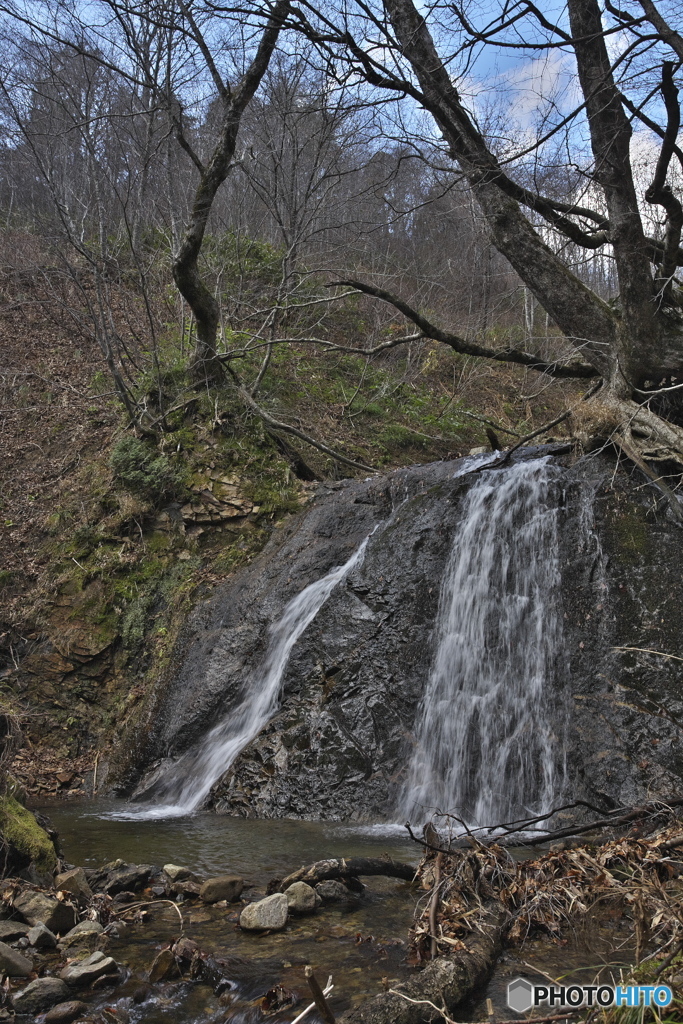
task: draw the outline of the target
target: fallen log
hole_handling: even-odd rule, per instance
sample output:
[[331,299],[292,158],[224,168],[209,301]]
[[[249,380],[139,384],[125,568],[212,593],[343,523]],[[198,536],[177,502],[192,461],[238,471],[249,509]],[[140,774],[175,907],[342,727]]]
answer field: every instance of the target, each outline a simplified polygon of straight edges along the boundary
[[477,920],[477,929],[468,940],[468,948],[457,951],[447,957],[441,955],[432,961],[411,980],[381,994],[344,1014],[339,1020],[339,1024],[418,1024],[445,1019],[440,1007],[448,1013],[485,983],[502,949],[503,933],[510,916],[501,902],[492,901]]
[[354,857],[323,860],[302,867],[285,878],[278,887],[281,893],[292,884],[301,881],[313,886],[322,881],[332,879],[344,880],[362,875],[382,875],[412,881],[415,877],[417,868],[388,858],[372,858]]

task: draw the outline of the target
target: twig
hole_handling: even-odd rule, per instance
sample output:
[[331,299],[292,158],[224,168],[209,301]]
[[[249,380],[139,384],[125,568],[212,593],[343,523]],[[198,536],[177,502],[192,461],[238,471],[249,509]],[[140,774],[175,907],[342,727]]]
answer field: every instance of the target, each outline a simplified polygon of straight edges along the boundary
[[505,427],[485,417],[473,413],[466,410],[458,409],[458,415],[464,415],[487,425],[498,431],[505,433],[518,438],[522,436],[518,432]]
[[683,798],[672,798],[672,799],[656,801],[637,807],[631,808],[625,813],[616,817],[599,819],[582,826],[567,827],[545,835],[528,839],[519,839],[519,844],[525,846],[533,846],[563,838],[586,833],[596,828],[616,826],[626,824],[641,817],[661,811],[674,806],[679,806],[683,804]]
[[353,468],[373,473],[377,472],[374,468],[365,464],[352,460],[298,429],[272,417],[255,402],[253,398],[242,386],[238,386],[238,393],[246,405],[250,408],[270,427],[290,434],[302,440],[338,461]]
[[673,655],[651,649],[647,649],[638,647],[614,646],[611,650],[628,651],[634,651],[654,654],[663,657],[676,660],[683,661],[683,657]]
[[492,464],[488,468],[495,468],[508,462],[513,453],[532,439],[545,433],[553,427],[568,419],[573,410],[569,409],[553,420],[520,439],[517,443],[507,450],[500,461]]
[[409,822],[405,822],[405,826],[411,839],[415,842],[425,847],[438,853],[449,852],[451,850],[435,846],[426,841],[424,838],[419,838],[414,835]]
[[[411,998],[395,989],[388,989],[388,993],[399,997],[414,1005],[427,1005],[431,1007],[442,1017],[445,1024],[455,1024],[457,1023],[448,1017],[444,1009],[441,1009],[428,999],[416,1000]],[[527,1018],[528,1024],[551,1024],[551,1022],[567,1020],[575,1015],[577,1011],[573,1012],[543,1017]],[[517,1018],[496,1021],[490,1020],[489,1024],[526,1024],[526,1021]]]
[[431,958],[434,959],[437,955],[438,950],[437,943],[437,934],[436,917],[439,899],[439,887],[441,879],[441,870],[443,858],[443,853],[439,852],[436,857],[434,885],[429,912],[429,920],[431,939]]
[[419,1000],[413,999],[402,993],[393,989],[387,989],[388,993],[399,997],[414,1005],[427,1005],[434,1009],[437,1013],[441,1015],[446,1024],[455,1024],[457,1023],[447,1016],[445,1010],[438,1007],[432,1001],[425,999]]
[[160,900],[144,901],[132,904],[128,904],[117,913],[117,916],[121,917],[128,911],[142,907],[146,908],[153,905],[168,903],[178,913],[181,925],[181,935],[184,930],[184,920],[181,912],[178,906],[174,901],[165,899],[158,899]]

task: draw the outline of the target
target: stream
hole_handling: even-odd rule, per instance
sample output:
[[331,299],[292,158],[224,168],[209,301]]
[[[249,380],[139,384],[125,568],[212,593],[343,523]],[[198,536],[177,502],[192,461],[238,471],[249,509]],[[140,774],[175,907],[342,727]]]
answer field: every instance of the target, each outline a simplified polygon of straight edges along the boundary
[[[312,964],[323,983],[331,973],[336,987],[329,1001],[336,1015],[379,992],[385,977],[395,982],[408,976],[407,937],[417,901],[427,894],[393,878],[366,878],[367,891],[356,903],[324,906],[313,916],[291,918],[284,932],[262,935],[242,932],[237,922],[239,908],[192,903],[178,904],[184,922],[184,934],[215,956],[235,957],[235,988],[218,997],[207,986],[190,982],[169,982],[155,985],[153,997],[137,1005],[132,999],[145,983],[150,966],[161,948],[180,933],[180,915],[168,902],[150,906],[146,921],[130,924],[120,938],[111,938],[108,952],[130,972],[118,987],[97,997],[94,1007],[115,1007],[131,1022],[189,1024],[251,1024],[264,1019],[258,1003],[268,989],[279,983],[301,997],[297,1007],[268,1019],[279,1021],[292,1020],[310,1001],[303,972],[305,964]],[[133,863],[182,864],[203,878],[234,872],[263,892],[271,877],[282,877],[303,864],[333,856],[388,856],[417,864],[421,851],[398,827],[349,827],[332,822],[245,819],[202,812],[183,818],[139,819],[135,808],[116,800],[84,801],[57,801],[35,808],[50,817],[59,834],[64,858],[73,864],[94,868],[117,858]],[[306,1020],[317,1021],[313,1013]]]
[[[189,982],[165,982],[148,987],[144,1001],[136,1003],[145,990],[149,969],[160,949],[180,934],[180,914],[169,903],[151,904],[145,920],[129,924],[120,938],[112,937],[107,951],[126,969],[119,985],[89,998],[94,1010],[106,1010],[111,1024],[255,1024],[292,1021],[310,1001],[303,968],[310,963],[321,981],[332,975],[336,986],[328,1002],[336,1016],[379,993],[386,984],[405,980],[413,971],[407,960],[407,938],[417,903],[429,894],[392,878],[364,878],[367,887],[362,899],[349,905],[325,905],[315,915],[290,919],[284,932],[260,935],[241,931],[237,922],[240,905],[221,907],[192,902],[177,905],[183,920],[183,933],[210,954],[234,960],[234,987],[217,996],[208,985]],[[199,812],[184,818],[139,819],[137,807],[116,799],[83,801],[54,801],[35,808],[48,815],[59,833],[64,858],[71,863],[93,868],[118,858],[134,863],[180,863],[203,877],[226,873],[237,873],[263,893],[267,882],[315,860],[341,856],[388,856],[417,865],[421,850],[396,826],[347,826],[336,822],[248,819]],[[604,907],[556,941],[543,936],[505,952],[486,988],[454,1015],[460,1021],[486,1021],[489,999],[498,1017],[509,1017],[506,999],[508,982],[521,974],[541,984],[547,974],[589,984],[599,975],[603,981],[618,980],[620,967],[632,960],[633,931],[619,908]],[[274,985],[282,985],[298,996],[297,1005],[266,1018],[261,1011],[261,998]],[[313,1024],[321,1024],[315,1011],[305,1018]],[[529,856],[530,851],[510,850],[517,856]]]

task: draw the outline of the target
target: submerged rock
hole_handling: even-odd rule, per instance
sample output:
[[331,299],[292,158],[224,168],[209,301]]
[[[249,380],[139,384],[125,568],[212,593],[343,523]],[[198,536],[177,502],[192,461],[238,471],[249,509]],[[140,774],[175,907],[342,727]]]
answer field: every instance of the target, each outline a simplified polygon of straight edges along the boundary
[[47,1013],[44,1019],[44,1024],[70,1024],[78,1018],[82,1016],[88,1011],[88,1005],[78,1000],[72,1000],[57,1004]]
[[345,902],[353,898],[353,894],[341,882],[331,879],[318,883],[315,888],[317,894],[320,900],[324,903],[332,903]]
[[320,895],[316,892],[314,888],[303,882],[295,882],[286,889],[284,894],[287,898],[289,911],[296,914],[305,914],[312,913],[322,902]]
[[179,977],[180,973],[174,954],[171,949],[163,949],[155,959],[150,969],[149,976],[149,983],[155,983],[177,977]]
[[69,990],[64,981],[53,977],[46,977],[36,979],[23,989],[13,995],[13,1005],[16,1012],[23,1014],[38,1013],[64,1001],[69,996]]
[[286,925],[289,911],[287,895],[278,893],[257,902],[249,904],[244,908],[240,916],[240,927],[245,930],[261,931],[266,930],[282,930]]
[[230,902],[236,902],[239,898],[244,887],[244,883],[243,879],[235,875],[223,875],[206,880],[201,886],[198,894],[204,903],[214,903],[223,900]]
[[0,942],[0,973],[13,977],[28,977],[31,973],[33,969],[32,961],[28,959],[20,953],[3,942]]

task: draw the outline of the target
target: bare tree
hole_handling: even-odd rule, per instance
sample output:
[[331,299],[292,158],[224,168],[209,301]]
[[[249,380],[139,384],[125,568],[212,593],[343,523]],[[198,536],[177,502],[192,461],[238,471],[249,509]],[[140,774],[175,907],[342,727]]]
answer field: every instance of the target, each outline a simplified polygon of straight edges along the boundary
[[[569,0],[560,21],[554,22],[529,0],[511,6],[506,4],[482,26],[471,23],[465,6],[435,4],[418,10],[411,0],[387,0],[382,4],[357,4],[351,18],[346,7],[340,17],[330,8],[306,9],[306,31],[325,53],[343,66],[345,74],[362,75],[370,85],[427,110],[444,142],[443,156],[450,158],[477,200],[492,240],[539,303],[575,347],[577,355],[569,361],[545,360],[533,351],[492,349],[440,328],[400,298],[366,282],[348,279],[343,282],[395,306],[428,337],[444,342],[457,351],[517,362],[557,376],[600,377],[604,381],[601,398],[621,421],[629,443],[638,435],[640,448],[652,457],[683,459],[683,313],[678,268],[683,265],[681,196],[671,185],[670,162],[683,156],[677,142],[681,116],[676,81],[683,59],[683,38],[652,2],[642,2],[632,14],[608,4],[604,17],[596,0]],[[582,96],[572,112],[546,120],[541,137],[525,149],[537,153],[562,131],[567,152],[598,202],[594,204],[548,195],[529,182],[523,150],[498,156],[496,141],[485,132],[456,84],[458,72],[466,79],[475,50],[484,47],[541,55],[558,51],[573,58]],[[657,236],[647,235],[634,180],[630,145],[634,118],[662,140],[655,170],[644,200],[659,209],[663,229]],[[566,256],[578,250],[588,256],[605,254],[614,265],[618,292],[607,299],[588,285]],[[579,137],[585,125],[590,145],[590,160],[582,162]]]

